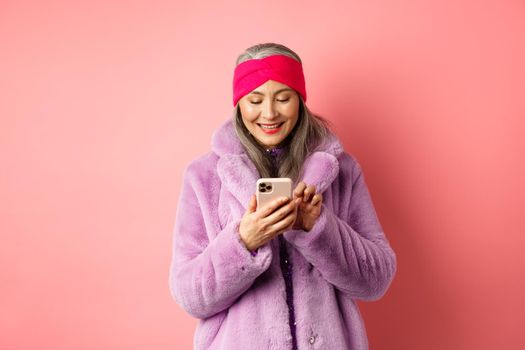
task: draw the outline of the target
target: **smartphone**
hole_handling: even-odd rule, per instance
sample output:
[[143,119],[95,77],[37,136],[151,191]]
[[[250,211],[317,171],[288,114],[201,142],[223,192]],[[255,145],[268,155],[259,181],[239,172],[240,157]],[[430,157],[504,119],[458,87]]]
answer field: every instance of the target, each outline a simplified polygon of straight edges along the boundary
[[257,180],[256,187],[257,209],[258,209],[264,206],[268,203],[279,197],[285,196],[292,199],[292,180],[289,178],[261,178]]

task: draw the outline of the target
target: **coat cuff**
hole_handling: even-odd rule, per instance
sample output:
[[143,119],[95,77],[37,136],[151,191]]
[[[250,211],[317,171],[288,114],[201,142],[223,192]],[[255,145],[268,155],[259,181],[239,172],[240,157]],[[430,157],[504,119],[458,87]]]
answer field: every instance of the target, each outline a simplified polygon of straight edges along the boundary
[[316,242],[320,239],[323,232],[327,232],[327,228],[330,224],[330,210],[326,208],[323,203],[321,208],[321,212],[315,223],[310,231],[306,231],[301,229],[294,229],[290,230],[283,234],[285,239],[291,243],[299,247],[309,247],[316,244]]
[[[269,267],[272,257],[272,252],[269,243],[267,243],[260,247],[255,251],[248,250],[240,236],[239,231],[240,219],[230,223],[232,229],[230,230],[231,234],[229,242],[231,244],[230,249],[234,249],[233,255],[238,258],[233,260],[238,262],[242,271],[249,271],[251,270],[257,275],[261,273]],[[228,247],[223,247],[225,251],[229,251]]]

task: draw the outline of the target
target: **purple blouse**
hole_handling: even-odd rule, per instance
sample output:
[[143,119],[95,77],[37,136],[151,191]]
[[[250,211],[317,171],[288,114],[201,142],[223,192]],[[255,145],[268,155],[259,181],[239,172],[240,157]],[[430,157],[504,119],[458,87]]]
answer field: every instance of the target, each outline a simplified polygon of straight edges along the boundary
[[[293,301],[293,286],[292,281],[293,271],[291,261],[290,261],[286,247],[286,243],[282,235],[278,235],[280,260],[280,265],[285,283],[286,291],[286,297],[289,313],[289,322],[292,339],[292,350],[297,350],[296,325]],[[270,156],[275,167],[278,166],[277,162],[278,158],[282,153],[282,148],[276,148],[272,149],[268,149],[267,152]],[[257,254],[257,250],[250,253],[255,256]]]

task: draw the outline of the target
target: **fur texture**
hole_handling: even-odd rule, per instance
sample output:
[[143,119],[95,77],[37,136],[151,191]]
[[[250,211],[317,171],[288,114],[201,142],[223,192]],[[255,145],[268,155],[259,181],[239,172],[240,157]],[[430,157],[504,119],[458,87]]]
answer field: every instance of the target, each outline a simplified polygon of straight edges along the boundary
[[[255,191],[258,174],[254,165],[244,152],[235,133],[232,121],[228,119],[212,136],[212,151],[191,162],[185,171],[175,222],[169,284],[172,295],[179,305],[191,315],[200,319],[194,337],[194,349],[248,349],[275,350],[292,349],[285,286],[279,263],[278,241],[274,239],[260,248],[255,257],[246,249],[238,233],[239,224],[251,196]],[[301,178],[306,184],[314,184],[323,197],[322,212],[311,232],[292,230],[284,234],[294,272],[293,281],[298,349],[368,349],[366,330],[355,300],[377,300],[386,292],[396,272],[396,256],[382,230],[367,188],[362,171],[356,159],[345,151],[335,135],[331,135],[319,150],[311,154],[305,161]]]

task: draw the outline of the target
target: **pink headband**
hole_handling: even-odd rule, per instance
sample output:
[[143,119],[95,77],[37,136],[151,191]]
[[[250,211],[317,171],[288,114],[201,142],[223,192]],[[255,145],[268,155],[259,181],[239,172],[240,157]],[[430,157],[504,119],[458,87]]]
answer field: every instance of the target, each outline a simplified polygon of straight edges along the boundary
[[287,85],[297,91],[302,97],[304,102],[306,102],[306,95],[305,82],[301,63],[291,57],[284,55],[274,55],[259,59],[252,59],[243,62],[237,65],[234,72],[233,87],[233,105],[235,106],[239,99],[267,81],[268,80],[274,80]]

